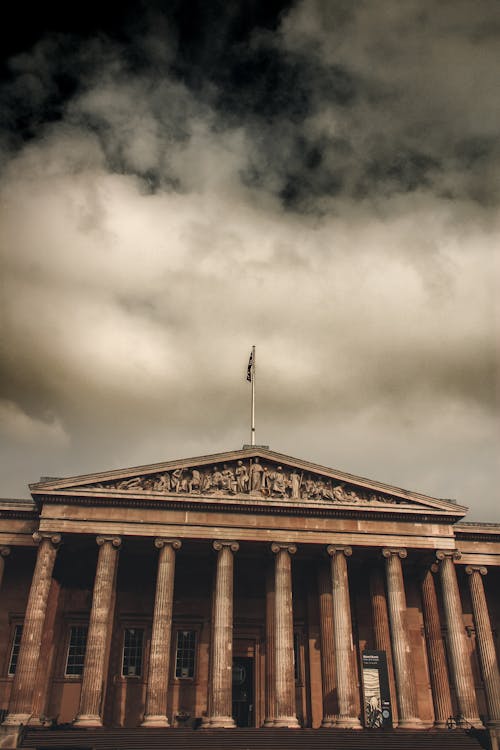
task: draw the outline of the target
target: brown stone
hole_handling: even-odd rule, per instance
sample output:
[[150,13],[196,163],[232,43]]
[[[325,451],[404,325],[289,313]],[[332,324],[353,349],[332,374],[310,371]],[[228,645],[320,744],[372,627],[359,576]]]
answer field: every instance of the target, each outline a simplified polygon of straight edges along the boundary
[[27,724],[33,716],[33,696],[42,640],[43,629],[45,621],[49,594],[52,581],[52,574],[57,552],[57,548],[61,540],[61,535],[35,532],[33,536],[35,542],[39,544],[35,568],[26,609],[18,661],[10,698],[9,711],[3,724],[12,725]]
[[489,724],[496,729],[500,729],[500,679],[499,670],[488,609],[482,578],[488,572],[484,566],[467,566],[465,571],[468,576],[476,630],[476,635],[485,690],[489,712]]
[[107,662],[106,655],[108,648],[108,638],[112,616],[112,604],[118,559],[118,552],[121,545],[121,537],[112,537],[98,536],[96,540],[99,546],[99,550],[96,574],[94,584],[93,595],[83,673],[79,712],[74,723],[77,727],[97,727],[102,726],[102,706]]
[[265,661],[265,717],[264,726],[268,727],[273,726],[276,718],[275,673],[275,579],[274,560],[272,566],[267,566],[266,575],[266,592],[265,621],[266,637],[265,646],[266,650]]
[[181,548],[181,540],[157,538],[154,546],[159,549],[157,579],[150,653],[147,686],[146,711],[141,725],[145,727],[169,727],[169,722],[166,714],[167,706],[171,637],[175,566],[175,551]]
[[441,583],[443,604],[447,630],[447,640],[451,674],[455,689],[460,713],[466,721],[478,728],[482,728],[482,723],[479,717],[466,635],[463,620],[461,603],[454,562],[460,554],[455,551],[438,551],[436,555],[439,562],[439,570]]
[[352,549],[348,547],[329,545],[326,550],[331,557],[331,573],[333,592],[333,614],[338,711],[335,721],[336,727],[356,729],[361,728],[356,701],[356,693],[357,687],[355,677],[356,673],[354,655],[347,563],[347,557],[352,556]]
[[212,546],[218,552],[212,621],[212,641],[208,698],[208,708],[207,717],[203,724],[208,728],[233,728],[235,724],[232,713],[233,609],[233,554],[239,550],[238,542],[215,541]]
[[397,694],[398,716],[398,725],[402,728],[421,728],[422,723],[418,715],[418,709],[414,669],[411,654],[410,641],[406,616],[406,599],[401,561],[407,554],[406,550],[385,548],[383,552],[386,562],[388,607],[391,630],[392,648]]
[[275,562],[275,686],[276,714],[274,721],[274,727],[293,728],[300,728],[296,713],[293,637],[293,611],[292,594],[291,555],[296,553],[296,546],[292,544],[284,544],[272,543],[271,550],[276,555]]
[[443,728],[447,727],[447,721],[452,714],[452,706],[444,645],[442,636],[438,605],[433,574],[433,570],[427,570],[422,581],[422,599],[424,619],[424,624],[434,709],[434,724],[436,728]]
[[373,566],[370,571],[370,590],[375,647],[378,650],[385,652],[387,661],[387,667],[392,708],[393,726],[397,726],[397,703],[393,663],[389,621],[386,596],[382,570],[377,566]]
[[334,621],[332,589],[330,571],[322,564],[318,573],[318,586],[320,621],[321,649],[321,669],[322,685],[323,713],[321,727],[330,728],[335,725],[335,718],[338,711],[338,706],[336,699],[335,647],[334,642]]

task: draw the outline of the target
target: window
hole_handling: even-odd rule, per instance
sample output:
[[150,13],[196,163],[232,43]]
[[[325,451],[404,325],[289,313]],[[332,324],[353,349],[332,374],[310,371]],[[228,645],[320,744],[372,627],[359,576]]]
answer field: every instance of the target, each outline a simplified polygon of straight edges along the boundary
[[175,671],[175,678],[193,678],[195,671],[196,630],[181,630],[177,632]]
[[8,675],[11,676],[15,674],[16,670],[21,641],[22,633],[23,626],[20,624],[15,625],[10,656],[9,663],[8,671]]
[[88,625],[79,625],[77,626],[71,626],[65,673],[66,676],[80,676],[83,672],[84,660],[86,648]]
[[122,668],[122,676],[141,676],[142,672],[143,647],[144,635],[144,630],[135,628],[125,628],[124,633],[123,649]]
[[294,677],[296,681],[300,681],[301,677],[300,670],[300,633],[294,632],[293,640],[294,660]]

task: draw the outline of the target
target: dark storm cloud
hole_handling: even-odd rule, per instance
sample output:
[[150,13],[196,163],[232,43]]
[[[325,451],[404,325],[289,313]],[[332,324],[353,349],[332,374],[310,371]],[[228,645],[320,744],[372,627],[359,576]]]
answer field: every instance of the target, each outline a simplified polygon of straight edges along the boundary
[[486,0],[473,7],[464,2],[353,3],[306,0],[294,3],[150,3],[141,15],[133,5],[123,5],[118,18],[87,16],[75,27],[53,22],[30,49],[19,47],[7,63],[2,91],[1,258],[3,269],[0,414],[9,488],[18,492],[39,474],[69,474],[233,447],[245,440],[248,390],[243,376],[250,345],[259,347],[259,436],[275,448],[436,495],[455,496],[466,505],[480,494],[484,517],[493,517],[494,447],[498,447],[495,343],[498,324],[495,281],[499,227],[498,7]]

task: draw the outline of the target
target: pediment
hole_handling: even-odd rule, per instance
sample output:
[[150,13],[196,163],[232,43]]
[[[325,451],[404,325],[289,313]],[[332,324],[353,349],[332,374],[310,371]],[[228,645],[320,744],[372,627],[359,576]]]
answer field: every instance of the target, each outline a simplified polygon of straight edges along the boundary
[[183,499],[221,499],[237,501],[269,501],[290,504],[313,504],[345,506],[363,506],[375,509],[390,506],[404,506],[409,509],[432,511],[462,517],[467,509],[450,501],[433,498],[342,472],[261,448],[251,448],[241,450],[132,468],[125,470],[40,482],[30,486],[34,495],[61,494],[150,497],[155,496]]

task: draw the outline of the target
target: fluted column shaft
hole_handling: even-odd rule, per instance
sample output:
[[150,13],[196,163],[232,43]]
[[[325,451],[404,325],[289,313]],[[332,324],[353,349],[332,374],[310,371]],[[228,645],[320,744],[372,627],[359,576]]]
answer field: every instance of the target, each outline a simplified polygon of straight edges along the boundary
[[48,599],[52,580],[52,574],[57,552],[57,547],[61,540],[60,535],[35,532],[32,537],[39,544],[36,562],[26,609],[17,666],[12,688],[9,707],[9,712],[4,723],[9,725],[26,724],[31,717],[33,708],[33,696],[37,667],[40,655],[43,631],[46,615]]
[[462,609],[455,567],[453,560],[459,557],[459,553],[452,551],[438,551],[437,555],[442,591],[442,598],[447,630],[447,637],[451,676],[454,684],[460,714],[469,722],[476,727],[483,727],[479,716],[467,641],[463,620]]
[[433,574],[432,570],[427,570],[422,581],[422,597],[423,615],[433,699],[435,719],[434,725],[438,728],[444,728],[447,724],[447,720],[453,713],[444,645],[442,635],[437,598]]
[[296,551],[296,546],[292,544],[283,544],[273,543],[271,549],[276,556],[275,561],[275,684],[276,714],[274,722],[275,727],[299,728],[296,712],[293,636],[293,619],[291,557]]
[[422,723],[418,716],[418,710],[415,678],[412,659],[408,626],[406,616],[406,600],[401,560],[407,556],[406,550],[400,549],[383,549],[383,555],[386,560],[387,591],[389,616],[391,629],[392,649],[396,683],[398,712],[398,725],[403,728],[420,728]]
[[265,673],[266,677],[265,688],[266,712],[264,726],[273,726],[275,721],[276,713],[275,682],[275,570],[269,566],[266,572],[266,650]]
[[347,557],[352,556],[352,549],[348,547],[328,545],[327,551],[331,558],[331,564],[334,642],[338,708],[338,715],[335,721],[336,727],[355,728],[361,728],[358,713],[356,698],[356,684],[353,640],[347,564]]
[[318,575],[319,608],[320,614],[321,657],[322,692],[323,700],[323,713],[322,726],[328,728],[334,726],[336,713],[335,692],[336,679],[335,668],[334,624],[332,589],[330,574],[326,567],[321,566]]
[[5,564],[5,559],[10,553],[10,547],[6,546],[0,546],[0,591],[2,584],[3,579]]
[[215,592],[213,606],[213,619],[211,653],[209,690],[208,695],[208,716],[203,725],[214,728],[230,728],[236,726],[232,716],[232,668],[233,652],[232,648],[233,640],[233,554],[240,548],[237,542],[215,541],[213,547],[218,553],[217,562]]
[[142,726],[149,727],[169,727],[169,722],[166,714],[171,643],[172,619],[176,550],[181,548],[181,540],[157,538],[154,545],[159,550],[156,589],[151,642],[146,697],[146,707]]
[[118,552],[121,545],[121,537],[110,537],[98,536],[96,540],[99,547],[98,559],[93,591],[93,598],[89,624],[81,690],[79,712],[74,725],[82,727],[95,727],[102,726],[102,707],[107,661],[106,656],[108,645],[108,637],[113,610],[112,606],[118,558]]
[[390,630],[386,596],[382,570],[378,567],[372,567],[370,571],[370,580],[369,578],[375,646],[377,650],[384,651],[386,655],[389,687],[391,697],[393,720],[393,725],[397,724],[397,704],[394,680],[394,673]]
[[467,566],[465,571],[468,576],[476,633],[476,639],[478,646],[484,684],[489,712],[489,724],[500,729],[500,679],[498,663],[483,583],[482,576],[487,574],[487,569],[482,566]]

